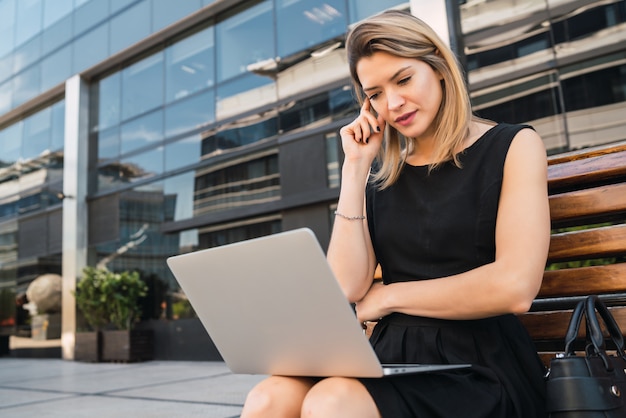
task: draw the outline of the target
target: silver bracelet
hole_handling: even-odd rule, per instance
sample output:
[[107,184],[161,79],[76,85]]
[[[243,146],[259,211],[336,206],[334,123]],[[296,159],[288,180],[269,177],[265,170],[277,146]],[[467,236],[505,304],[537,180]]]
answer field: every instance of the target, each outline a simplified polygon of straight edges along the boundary
[[362,215],[356,216],[347,216],[335,211],[334,213],[335,215],[350,221],[355,220],[362,220],[366,219],[366,217]]

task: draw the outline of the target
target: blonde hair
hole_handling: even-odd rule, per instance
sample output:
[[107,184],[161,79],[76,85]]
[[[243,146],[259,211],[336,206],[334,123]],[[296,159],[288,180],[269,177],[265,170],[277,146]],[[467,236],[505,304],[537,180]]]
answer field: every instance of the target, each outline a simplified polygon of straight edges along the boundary
[[[356,68],[359,60],[380,51],[389,53],[399,57],[418,59],[428,64],[442,76],[443,98],[435,121],[437,142],[430,170],[449,160],[460,167],[458,152],[468,134],[472,115],[471,104],[462,71],[455,55],[450,49],[428,25],[416,17],[406,12],[395,10],[390,10],[369,18],[357,24],[347,36],[346,47],[350,71],[353,83],[359,102],[363,104],[364,96]],[[373,179],[383,189],[393,184],[397,179],[405,163],[407,155],[411,153],[414,143],[413,139],[403,137],[396,129],[387,125],[384,142],[378,157],[381,164],[380,169],[374,174]]]

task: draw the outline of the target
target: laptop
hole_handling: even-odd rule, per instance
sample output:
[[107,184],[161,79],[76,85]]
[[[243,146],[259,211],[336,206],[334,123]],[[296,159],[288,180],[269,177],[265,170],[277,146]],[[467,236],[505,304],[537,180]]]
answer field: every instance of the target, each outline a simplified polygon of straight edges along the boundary
[[413,364],[381,365],[350,304],[343,294],[327,262],[325,254],[313,232],[308,227],[167,258],[167,263],[225,362],[233,373],[270,375],[307,376],[381,377],[386,375],[429,372],[467,367],[470,364]]

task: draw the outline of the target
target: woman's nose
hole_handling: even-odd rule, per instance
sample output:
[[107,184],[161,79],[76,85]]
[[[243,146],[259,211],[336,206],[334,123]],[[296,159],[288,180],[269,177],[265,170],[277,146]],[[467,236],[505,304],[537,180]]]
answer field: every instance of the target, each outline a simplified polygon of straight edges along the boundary
[[405,102],[404,98],[401,94],[393,93],[395,92],[391,92],[389,93],[388,94],[388,106],[389,110],[396,110],[402,107]]

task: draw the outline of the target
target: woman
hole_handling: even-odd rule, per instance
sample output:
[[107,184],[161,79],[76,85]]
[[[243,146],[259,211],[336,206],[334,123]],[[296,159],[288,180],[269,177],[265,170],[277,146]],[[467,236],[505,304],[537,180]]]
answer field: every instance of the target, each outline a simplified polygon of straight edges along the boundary
[[[408,417],[545,417],[543,367],[527,334],[514,314],[527,311],[539,289],[547,256],[550,229],[545,147],[531,127],[491,123],[472,116],[467,90],[454,55],[428,26],[408,13],[390,10],[355,25],[346,42],[351,75],[362,105],[358,118],[340,130],[344,152],[341,189],[327,258],[348,300],[355,302],[358,321],[378,321],[370,339],[382,363],[472,363],[470,369],[376,379],[269,377],[250,392],[241,417]],[[376,265],[381,265],[384,283],[372,283]]]

